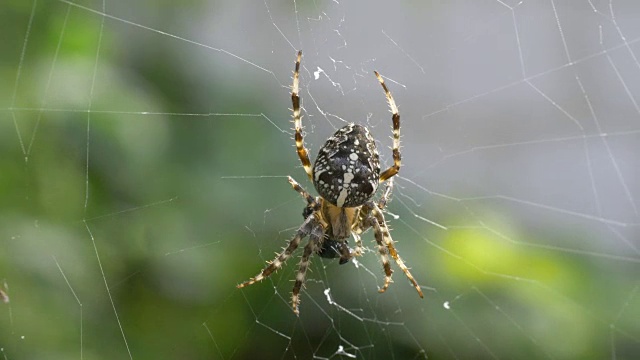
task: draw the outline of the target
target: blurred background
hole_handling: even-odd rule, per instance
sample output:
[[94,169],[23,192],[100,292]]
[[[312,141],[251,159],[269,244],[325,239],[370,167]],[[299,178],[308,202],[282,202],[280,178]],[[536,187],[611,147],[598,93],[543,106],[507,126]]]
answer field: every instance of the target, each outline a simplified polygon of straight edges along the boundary
[[[289,0],[235,1],[5,0],[0,6],[0,291],[0,352],[3,359],[153,359],[351,359],[638,358],[640,354],[640,6],[636,1],[448,1],[354,2]],[[304,50],[301,78],[305,139],[313,159],[327,137],[349,121],[367,125],[378,140],[383,163],[391,165],[391,115],[372,70],[382,73],[400,108],[403,163],[386,216],[399,251],[426,295],[421,300],[394,263],[394,282],[385,294],[377,294],[384,278],[371,231],[363,236],[367,250],[362,258],[344,265],[314,256],[298,318],[291,312],[290,295],[298,260],[294,259],[269,279],[238,291],[235,285],[255,275],[286,244],[302,221],[303,201],[285,180],[290,175],[315,194],[299,163],[292,138],[290,90],[296,50]]]

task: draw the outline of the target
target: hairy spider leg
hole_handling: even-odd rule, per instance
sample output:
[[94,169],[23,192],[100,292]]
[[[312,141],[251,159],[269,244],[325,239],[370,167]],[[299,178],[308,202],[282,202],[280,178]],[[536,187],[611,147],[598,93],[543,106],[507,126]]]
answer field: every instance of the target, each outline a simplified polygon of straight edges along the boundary
[[299,71],[302,54],[302,51],[298,51],[293,78],[292,90],[291,94],[292,102],[293,119],[295,131],[295,140],[297,153],[299,157],[303,167],[309,178],[309,179],[313,181],[312,174],[312,167],[307,150],[304,145],[303,140],[302,132],[300,103],[299,92]]
[[292,185],[293,189],[297,191],[307,202],[314,210],[316,210],[320,209],[320,206],[316,200],[290,176],[288,176],[288,180],[291,185]]
[[309,235],[309,241],[305,247],[300,261],[296,278],[292,292],[292,304],[293,310],[296,315],[299,315],[299,311],[298,307],[300,302],[299,295],[300,290],[304,283],[306,273],[310,264],[310,259],[311,255],[317,252],[321,245],[323,239],[324,233],[323,227],[319,224],[313,227]]
[[360,230],[355,230],[351,232],[353,236],[354,237],[356,246],[353,255],[356,256],[362,256],[364,252],[364,249],[360,234]]
[[[361,235],[368,228],[373,225],[369,224],[365,224],[365,227],[360,226],[352,231],[353,238],[354,236],[356,246],[354,252],[353,256],[360,256],[364,253],[364,249],[360,234]],[[390,196],[393,188],[393,177],[386,183],[385,190],[382,196],[379,200],[377,205],[380,210],[384,209],[390,200]],[[365,216],[363,211],[363,220],[370,216],[368,212]],[[364,207],[367,209],[369,207]]]
[[382,293],[386,291],[392,281],[392,276],[393,270],[391,269],[388,257],[388,249],[385,245],[382,233],[381,227],[376,218],[370,215],[367,220],[367,225],[373,227],[376,243],[377,241],[379,253],[385,274],[385,279],[383,287],[379,289],[379,292]]
[[[423,294],[419,286],[402,259],[397,252],[394,246],[394,244],[382,213],[376,206],[371,211],[373,216],[370,218],[373,228],[374,226],[375,237],[378,244],[384,267],[386,276],[385,279],[385,285],[380,291],[381,293],[385,291],[391,281],[391,274],[390,269],[387,269],[388,265],[388,260],[386,257],[386,250],[383,255],[382,244],[386,245],[386,248],[399,267],[403,271],[418,293],[421,298],[423,298]],[[385,259],[387,262],[385,265]]]
[[388,89],[383,79],[377,71],[374,72],[384,91],[392,114],[393,132],[393,149],[392,147],[394,164],[380,175],[380,182],[385,181],[398,173],[401,165],[400,144],[400,116],[396,105],[391,93]]
[[298,229],[294,237],[290,241],[287,247],[271,261],[268,261],[268,265],[256,276],[238,285],[237,288],[242,288],[253,284],[260,281],[269,276],[274,272],[281,268],[284,263],[298,247],[302,239],[308,235],[312,230],[316,221],[315,217],[313,214],[308,217]]
[[394,182],[392,177],[386,184],[385,190],[382,196],[378,202],[378,207],[381,211],[382,210],[386,207],[387,203],[390,201],[390,197],[393,187]]
[[[289,175],[288,180],[294,189],[304,197],[308,203],[308,206],[315,211],[320,210],[321,206],[319,202],[320,200],[315,199],[291,177]],[[348,246],[347,246],[346,242],[339,242],[339,250],[341,255],[339,264],[343,264],[348,262],[351,257]],[[321,244],[325,241],[324,240],[319,243]],[[321,247],[317,250],[320,251]]]

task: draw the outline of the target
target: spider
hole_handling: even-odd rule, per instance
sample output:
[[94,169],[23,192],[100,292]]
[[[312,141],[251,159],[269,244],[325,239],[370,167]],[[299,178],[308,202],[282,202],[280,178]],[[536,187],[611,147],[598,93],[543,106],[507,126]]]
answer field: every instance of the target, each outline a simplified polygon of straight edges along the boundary
[[[379,155],[373,138],[366,127],[351,123],[337,130],[323,145],[313,166],[303,142],[299,92],[299,72],[302,54],[299,50],[296,60],[291,94],[296,150],[304,169],[320,196],[314,198],[289,175],[288,180],[292,187],[308,202],[303,211],[304,221],[284,250],[257,275],[236,286],[240,288],[259,282],[279,269],[297,248],[304,237],[309,236],[309,241],[303,251],[292,292],[292,306],[294,314],[299,315],[299,292],[304,283],[311,255],[315,253],[324,258],[340,258],[339,263],[344,264],[354,256],[362,256],[363,248],[360,235],[372,227],[385,275],[384,285],[378,292],[384,293],[392,281],[392,271],[388,257],[389,253],[423,299],[423,292],[396,250],[382,211],[389,200],[393,185],[393,177],[398,173],[401,165],[400,144],[400,117],[393,97],[378,72],[373,71],[385,93],[392,114],[393,134],[393,165],[380,174]],[[388,180],[385,191],[377,203],[372,200],[379,184]],[[347,242],[350,235],[354,237],[356,245],[354,252],[350,252]]]

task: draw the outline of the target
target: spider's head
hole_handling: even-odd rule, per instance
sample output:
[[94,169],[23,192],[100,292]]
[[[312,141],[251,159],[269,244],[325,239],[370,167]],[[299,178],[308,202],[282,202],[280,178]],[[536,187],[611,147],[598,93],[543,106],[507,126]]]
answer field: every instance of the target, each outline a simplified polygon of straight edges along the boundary
[[379,156],[374,140],[366,127],[352,123],[341,128],[328,139],[320,150],[313,167],[313,183],[320,196],[330,203],[338,207],[357,207],[362,205],[374,195],[378,185],[380,175]]

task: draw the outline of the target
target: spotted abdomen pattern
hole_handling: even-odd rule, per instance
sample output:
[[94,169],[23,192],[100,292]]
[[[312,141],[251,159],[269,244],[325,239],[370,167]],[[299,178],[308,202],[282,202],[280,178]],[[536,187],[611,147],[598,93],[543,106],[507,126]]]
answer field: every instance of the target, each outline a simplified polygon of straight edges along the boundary
[[320,150],[313,167],[313,183],[320,196],[334,205],[340,207],[354,207],[361,206],[373,196],[378,186],[380,173],[379,156],[374,140],[366,127],[355,124],[348,124],[337,131],[329,138]]

